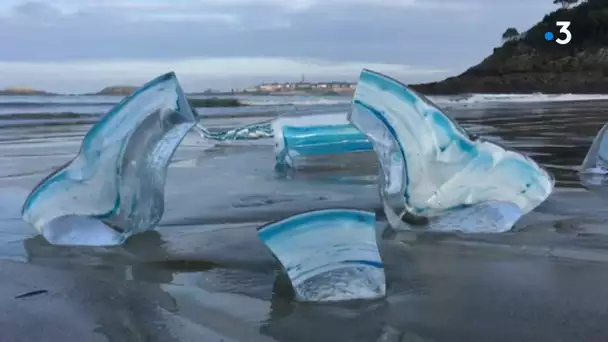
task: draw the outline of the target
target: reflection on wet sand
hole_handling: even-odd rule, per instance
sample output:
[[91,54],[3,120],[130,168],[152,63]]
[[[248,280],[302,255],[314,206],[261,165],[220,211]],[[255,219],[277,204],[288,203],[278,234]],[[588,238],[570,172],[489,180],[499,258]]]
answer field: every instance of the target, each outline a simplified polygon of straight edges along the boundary
[[[25,240],[24,245],[28,258],[28,264],[42,267],[48,275],[48,281],[39,285],[50,287],[50,295],[71,306],[75,316],[74,326],[80,325],[85,321],[89,320],[94,324],[89,336],[82,341],[94,340],[93,336],[102,336],[111,341],[125,340],[134,341],[162,340],[169,341],[178,341],[177,337],[160,328],[165,318],[158,311],[176,312],[177,308],[174,299],[160,288],[160,283],[171,282],[173,278],[173,272],[158,270],[152,273],[138,264],[150,254],[157,256],[165,253],[161,236],[157,233],[142,235],[140,239],[135,239],[121,248],[90,250],[86,248],[64,248],[51,245],[40,236]],[[50,316],[43,328],[63,320],[56,316]],[[56,286],[59,278],[59,283],[69,283],[70,286]],[[66,328],[65,334],[69,335],[73,328]],[[143,242],[147,248],[137,248]],[[14,336],[26,337],[26,334]]]
[[[470,341],[561,340],[596,340],[605,334],[603,318],[608,313],[599,299],[608,295],[608,288],[599,285],[608,282],[608,259],[590,262],[583,253],[577,258],[566,255],[547,256],[531,247],[523,249],[518,237],[527,233],[515,233],[500,241],[487,240],[485,244],[469,244],[470,238],[460,239],[457,234],[423,234],[412,240],[397,234],[381,241],[380,246],[386,265],[388,286],[386,299],[329,305],[295,303],[289,284],[270,255],[260,256],[262,244],[249,237],[248,227],[211,231],[197,236],[163,238],[159,233],[147,233],[133,238],[124,247],[95,250],[51,246],[39,237],[25,240],[31,271],[21,272],[23,279],[49,290],[49,295],[31,298],[31,302],[2,301],[6,308],[23,319],[36,313],[28,304],[47,305],[62,311],[61,317],[51,315],[38,322],[39,326],[61,325],[69,317],[82,328],[68,330],[72,334],[82,333],[86,342],[99,334],[116,341],[127,336],[129,341],[185,341],[187,336],[229,341],[445,341],[454,336],[462,336]],[[204,240],[216,241],[219,247],[190,248]],[[227,247],[239,254],[227,257],[217,252]],[[14,336],[28,336],[25,329],[17,330],[13,327]],[[65,337],[57,330],[52,336]],[[239,242],[233,236],[244,236]],[[91,328],[85,335],[84,327]]]
[[515,247],[509,250],[427,242],[410,244],[406,251],[395,241],[385,241],[382,246],[387,262],[387,278],[390,284],[386,300],[330,306],[297,304],[280,300],[279,296],[273,297],[274,313],[262,328],[262,332],[283,341],[489,341],[513,341],[600,340],[607,331],[602,328],[602,319],[608,312],[601,301],[594,300],[606,294],[605,287],[597,286],[592,282],[607,280],[608,264],[562,258],[547,259],[544,255],[533,255]]
[[[28,258],[28,264],[45,274],[47,281],[37,284],[48,288],[51,297],[61,297],[55,301],[64,302],[72,308],[65,313],[73,313],[75,326],[93,320],[90,331],[77,331],[87,337],[81,341],[94,341],[98,336],[104,336],[110,341],[186,341],[196,335],[195,341],[201,338],[207,341],[232,340],[271,341],[263,336],[257,336],[256,328],[236,319],[229,313],[237,307],[250,312],[253,305],[262,305],[264,310],[253,311],[260,320],[267,315],[268,307],[263,301],[241,295],[217,292],[203,289],[208,281],[205,272],[217,271],[213,278],[221,282],[224,272],[218,262],[198,260],[180,260],[178,255],[170,255],[160,234],[156,232],[149,232],[132,238],[124,246],[112,248],[61,247],[50,245],[40,236],[28,239],[24,243]],[[21,329],[3,330],[2,337],[23,338],[29,341],[40,340],[30,332]],[[63,331],[54,332],[53,340],[75,335],[74,329],[67,328]],[[40,323],[43,330],[53,325],[55,320],[63,321],[62,317],[50,316]],[[191,284],[175,284],[175,276],[189,276]],[[233,274],[226,282],[238,281]],[[31,315],[26,308],[25,316]],[[63,286],[67,281],[71,286]]]
[[[78,146],[73,137],[63,144],[57,136],[62,132],[55,127],[16,132],[7,130],[3,139],[13,136],[20,143],[2,142],[0,149],[3,168],[0,185],[6,194],[2,198],[0,281],[0,341],[284,341],[288,342],[391,341],[603,341],[608,334],[608,310],[602,298],[608,297],[608,211],[603,188],[587,191],[575,173],[595,135],[608,118],[604,103],[602,104],[517,105],[488,109],[453,109],[449,112],[465,126],[475,126],[481,135],[521,149],[555,172],[558,187],[553,195],[535,211],[521,220],[513,231],[502,235],[408,234],[379,230],[380,249],[387,274],[387,297],[383,300],[329,305],[295,303],[290,286],[279,270],[280,266],[256,236],[255,228],[264,222],[301,211],[338,205],[373,210],[378,205],[373,158],[327,159],[304,172],[277,178],[273,171],[272,144],[224,145],[208,150],[194,143],[182,147],[175,160],[186,161],[169,170],[166,214],[158,231],[133,237],[123,246],[111,248],[77,248],[50,246],[42,237],[29,237],[36,232],[17,219],[22,200],[17,190],[27,193],[44,175],[30,172],[64,164]],[[18,299],[14,296],[35,290],[48,290],[45,294]]]

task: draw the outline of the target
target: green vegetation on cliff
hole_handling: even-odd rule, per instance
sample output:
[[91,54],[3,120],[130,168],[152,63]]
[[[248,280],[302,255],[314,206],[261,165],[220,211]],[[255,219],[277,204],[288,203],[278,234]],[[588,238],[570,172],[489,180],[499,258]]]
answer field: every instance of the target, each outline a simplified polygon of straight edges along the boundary
[[[533,92],[556,93],[608,93],[608,56],[608,0],[587,0],[574,7],[569,7],[578,1],[572,0],[555,0],[562,7],[548,14],[533,27],[519,35],[515,28],[509,28],[503,35],[503,45],[494,49],[493,54],[460,75],[442,81],[412,86],[417,90],[429,94],[478,93],[529,93]],[[571,42],[561,45],[552,40],[545,39],[545,32],[552,32],[556,38],[564,38],[565,34],[559,32],[561,28],[556,25],[556,21],[570,21],[568,29],[571,33]]]
[[[588,0],[575,7],[569,8],[561,8],[548,14],[538,23],[531,28],[523,35],[519,41],[508,42],[501,48],[508,50],[518,43],[527,45],[544,53],[554,53],[565,55],[589,49],[594,49],[608,46],[608,0]],[[564,45],[556,44],[555,41],[547,41],[545,38],[545,32],[550,31],[558,35],[558,30],[556,27],[556,21],[569,21],[570,23],[568,30],[572,32],[572,39],[568,44]]]

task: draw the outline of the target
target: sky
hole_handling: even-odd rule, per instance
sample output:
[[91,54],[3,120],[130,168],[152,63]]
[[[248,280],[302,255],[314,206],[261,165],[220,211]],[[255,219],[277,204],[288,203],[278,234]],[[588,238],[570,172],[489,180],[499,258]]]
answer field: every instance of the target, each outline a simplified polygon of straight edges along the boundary
[[507,27],[516,27],[523,32],[556,7],[550,0],[208,0],[0,0],[0,87],[20,86],[65,93],[79,93],[96,91],[108,85],[139,85],[156,76],[174,70],[186,91],[248,87],[261,82],[298,81],[303,75],[307,81],[356,80],[361,69],[366,68],[387,74],[409,84],[438,80],[458,74],[480,61],[501,43],[501,35]]

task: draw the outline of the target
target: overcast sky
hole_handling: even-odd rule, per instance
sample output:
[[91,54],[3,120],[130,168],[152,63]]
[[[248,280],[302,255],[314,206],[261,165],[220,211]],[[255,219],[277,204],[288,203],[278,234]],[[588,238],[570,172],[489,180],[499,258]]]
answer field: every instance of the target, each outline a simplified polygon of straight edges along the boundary
[[459,73],[491,53],[493,48],[499,45],[502,32],[510,25],[524,31],[556,7],[551,0],[46,0],[42,1],[0,0],[0,88],[8,86],[24,86],[59,92],[89,92],[114,84],[140,84],[159,74],[174,70],[187,91],[198,91],[209,87],[223,89],[248,86],[263,81],[286,81],[299,80],[303,73],[308,80],[319,81],[335,79],[354,81],[363,67],[386,73],[408,83],[436,80]]

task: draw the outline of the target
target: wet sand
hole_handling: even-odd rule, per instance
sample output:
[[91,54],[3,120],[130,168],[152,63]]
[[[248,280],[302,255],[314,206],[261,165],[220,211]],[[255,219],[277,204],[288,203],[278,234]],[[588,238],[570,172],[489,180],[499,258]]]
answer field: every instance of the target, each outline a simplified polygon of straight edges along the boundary
[[[278,266],[252,233],[254,226],[223,227],[207,232],[181,230],[183,235],[164,240],[159,234],[149,233],[132,239],[127,245],[111,251],[53,247],[38,237],[24,242],[30,256],[28,262],[2,261],[0,269],[2,276],[0,304],[5,308],[0,316],[1,341],[380,341],[603,341],[607,333],[605,325],[608,272],[606,249],[545,246],[539,248],[520,243],[493,243],[471,244],[452,237],[427,236],[406,244],[401,239],[383,240],[380,244],[389,282],[387,298],[379,301],[333,305],[298,304],[292,301],[289,289],[277,274]],[[16,300],[17,294],[44,289],[49,292]]]
[[[575,172],[595,134],[608,118],[605,102],[512,106],[482,110],[465,110],[454,116],[466,126],[477,126],[482,135],[522,149],[548,167],[557,176],[557,188],[549,200],[519,222],[513,232],[497,235],[398,233],[386,229],[380,213],[375,184],[373,158],[361,154],[331,159],[302,172],[280,176],[273,172],[272,141],[211,145],[191,134],[170,167],[166,197],[166,212],[158,231],[135,236],[123,246],[112,248],[61,247],[49,245],[19,218],[20,207],[31,188],[50,171],[73,157],[86,126],[5,128],[0,143],[0,274],[3,280],[0,284],[0,341],[287,341],[291,342],[378,341],[604,341],[608,335],[605,319],[608,315],[608,199],[601,193],[582,188]],[[263,223],[306,210],[342,206],[378,211],[381,254],[386,265],[388,288],[385,300],[326,305],[296,303],[270,252],[257,240],[255,228]],[[46,292],[22,298],[15,297],[38,289]]]

